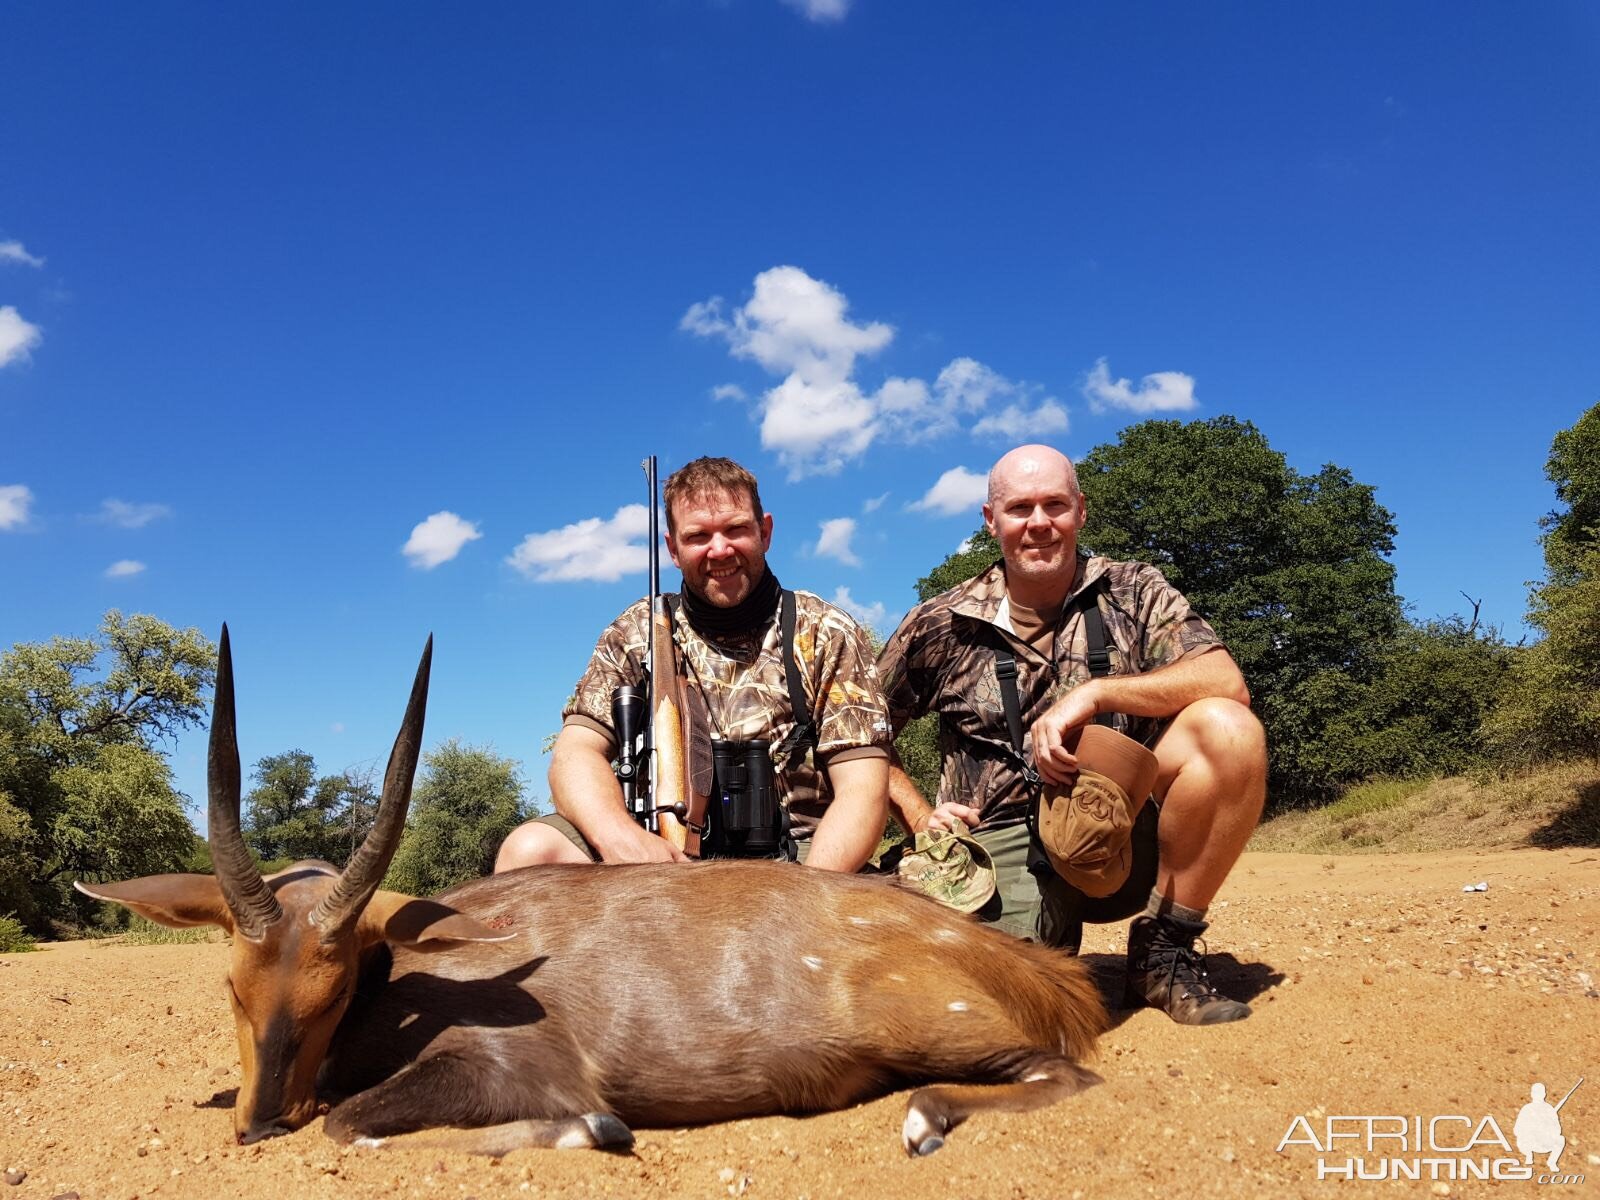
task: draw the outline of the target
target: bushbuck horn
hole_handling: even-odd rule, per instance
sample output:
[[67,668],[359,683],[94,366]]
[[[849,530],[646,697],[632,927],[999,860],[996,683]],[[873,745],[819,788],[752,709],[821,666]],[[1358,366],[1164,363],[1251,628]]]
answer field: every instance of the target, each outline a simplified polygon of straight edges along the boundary
[[244,843],[240,828],[241,773],[237,742],[232,665],[228,628],[222,625],[208,753],[208,838],[215,874],[240,936],[252,941],[260,941],[267,929],[281,919],[284,913]]
[[310,918],[326,941],[337,937],[354,923],[377,890],[398,847],[410,801],[424,725],[433,641],[430,633],[422,655],[404,717],[386,767],[381,802],[373,827],[342,873],[334,889],[313,911]]

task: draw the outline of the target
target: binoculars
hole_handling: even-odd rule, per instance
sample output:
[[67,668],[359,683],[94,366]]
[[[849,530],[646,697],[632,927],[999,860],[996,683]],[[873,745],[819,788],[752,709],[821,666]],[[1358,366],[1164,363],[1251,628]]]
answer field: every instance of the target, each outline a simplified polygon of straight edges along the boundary
[[713,791],[710,798],[709,843],[701,849],[704,857],[771,858],[783,851],[787,835],[787,815],[779,801],[768,739],[754,739],[747,741],[713,740]]

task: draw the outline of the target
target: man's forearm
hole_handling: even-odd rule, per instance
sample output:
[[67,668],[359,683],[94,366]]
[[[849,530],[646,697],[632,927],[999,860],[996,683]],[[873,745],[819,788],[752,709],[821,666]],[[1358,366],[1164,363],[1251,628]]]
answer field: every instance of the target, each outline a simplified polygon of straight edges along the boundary
[[889,811],[908,834],[916,833],[926,822],[933,810],[905,771],[897,755],[892,750],[888,785]]
[[1248,706],[1251,699],[1243,677],[1226,649],[1219,647],[1144,674],[1100,677],[1085,685],[1092,689],[1096,710],[1101,713],[1118,712],[1132,716],[1170,717],[1199,700],[1214,697],[1231,699]]
[[602,855],[615,834],[626,833],[633,820],[626,809],[620,785],[603,754],[581,747],[571,749],[558,746],[549,773],[552,800],[557,812],[571,822]]

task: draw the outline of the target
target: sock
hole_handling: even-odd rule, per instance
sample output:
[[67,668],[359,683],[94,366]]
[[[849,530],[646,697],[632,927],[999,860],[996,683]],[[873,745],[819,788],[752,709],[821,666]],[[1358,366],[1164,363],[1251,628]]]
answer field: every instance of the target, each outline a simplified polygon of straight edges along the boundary
[[1153,917],[1165,916],[1171,919],[1190,924],[1205,926],[1207,909],[1203,908],[1197,909],[1177,904],[1166,897],[1157,889],[1152,889],[1144,914]]

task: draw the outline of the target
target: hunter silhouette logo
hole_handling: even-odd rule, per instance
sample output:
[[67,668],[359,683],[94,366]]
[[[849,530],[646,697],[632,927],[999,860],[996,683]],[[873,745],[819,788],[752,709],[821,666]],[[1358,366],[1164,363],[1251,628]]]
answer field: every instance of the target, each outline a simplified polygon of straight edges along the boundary
[[1320,1130],[1305,1116],[1294,1117],[1276,1150],[1282,1155],[1295,1146],[1310,1147],[1316,1154],[1316,1178],[1370,1181],[1395,1180],[1463,1180],[1530,1181],[1541,1184],[1577,1184],[1585,1182],[1585,1174],[1558,1173],[1559,1162],[1568,1142],[1562,1128],[1561,1111],[1585,1080],[1580,1076],[1555,1105],[1548,1102],[1544,1083],[1532,1083],[1528,1102],[1519,1108],[1509,1140],[1494,1115],[1323,1115],[1319,1108]]
[[1562,1130],[1559,1115],[1560,1110],[1583,1081],[1581,1076],[1559,1103],[1553,1106],[1546,1101],[1546,1088],[1542,1082],[1535,1082],[1530,1089],[1530,1101],[1521,1108],[1514,1124],[1513,1133],[1518,1151],[1524,1155],[1525,1163],[1531,1165],[1535,1155],[1547,1155],[1546,1166],[1550,1172],[1555,1172],[1566,1143]]

